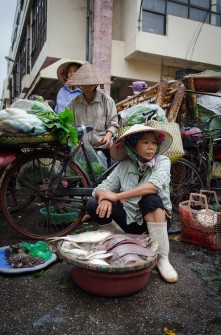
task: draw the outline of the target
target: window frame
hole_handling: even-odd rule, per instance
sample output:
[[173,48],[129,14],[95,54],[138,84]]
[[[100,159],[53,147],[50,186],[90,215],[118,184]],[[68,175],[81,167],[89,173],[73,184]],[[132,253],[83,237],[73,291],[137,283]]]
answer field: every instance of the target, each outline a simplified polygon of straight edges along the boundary
[[[144,25],[143,24],[143,13],[147,12],[151,14],[164,16],[164,29],[163,34],[159,35],[166,35],[166,19],[167,15],[171,15],[197,21],[198,22],[202,22],[203,19],[200,20],[196,19],[190,18],[191,13],[191,9],[204,11],[206,15],[202,17],[209,21],[205,23],[215,26],[221,27],[221,13],[219,13],[217,9],[219,5],[215,5],[213,4],[213,0],[209,0],[209,7],[207,10],[206,8],[196,4],[192,4],[190,0],[164,0],[165,2],[165,10],[162,14],[162,10],[158,11],[153,9],[153,8],[148,10],[144,9],[147,4],[147,3],[142,2],[142,31],[151,33],[150,32],[148,31],[143,29]],[[186,16],[182,16],[168,13],[168,6],[169,2],[170,4],[172,3],[180,5],[187,7],[187,14]],[[220,15],[220,19],[215,19],[216,23],[213,22],[215,17],[214,15],[219,18]],[[155,0],[146,0],[146,2],[150,2],[151,5],[151,1],[157,1]],[[159,33],[155,32],[151,32],[158,35]],[[214,6],[216,6],[216,10],[214,10]]]

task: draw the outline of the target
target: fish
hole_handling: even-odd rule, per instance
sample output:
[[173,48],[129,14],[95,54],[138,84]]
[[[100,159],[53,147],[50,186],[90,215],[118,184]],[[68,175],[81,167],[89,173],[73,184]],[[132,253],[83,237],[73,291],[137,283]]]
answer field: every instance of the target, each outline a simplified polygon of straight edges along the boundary
[[62,244],[62,248],[71,249],[76,248],[80,249],[84,249],[85,251],[85,248],[84,248],[78,244],[72,241],[71,242],[69,241],[63,241]]
[[109,236],[104,240],[99,243],[97,247],[97,250],[105,249],[106,251],[110,250],[118,245],[126,243],[127,244],[131,243],[132,244],[136,244],[142,246],[143,246],[137,238],[137,240],[133,239],[126,235],[120,234],[116,234],[112,236]]
[[108,264],[106,261],[99,259],[91,258],[93,259],[90,259],[87,263],[87,264],[96,265],[104,265],[109,266],[109,262]]
[[102,252],[94,252],[90,254],[86,257],[91,258],[103,259],[111,257],[113,254],[114,253],[107,253],[107,251],[105,250]]
[[135,254],[127,254],[110,263],[111,266],[122,266],[134,264],[139,265],[145,262],[145,261],[142,257]]
[[113,257],[112,255],[111,261],[114,261],[123,256],[127,254],[135,254],[140,256],[151,257],[155,256],[157,253],[151,250],[152,249],[145,248],[141,246],[133,244],[121,244],[123,245],[119,245],[112,249]]
[[75,256],[77,259],[80,255],[81,256],[87,257],[88,253],[87,251],[80,249],[76,248],[72,249],[61,248],[61,253],[69,254]]
[[100,242],[108,236],[112,234],[113,234],[113,232],[105,230],[100,230],[96,231],[93,231],[85,232],[77,234],[69,235],[58,237],[49,237],[48,240],[55,241],[63,240],[77,243],[83,243],[85,242],[96,243]]

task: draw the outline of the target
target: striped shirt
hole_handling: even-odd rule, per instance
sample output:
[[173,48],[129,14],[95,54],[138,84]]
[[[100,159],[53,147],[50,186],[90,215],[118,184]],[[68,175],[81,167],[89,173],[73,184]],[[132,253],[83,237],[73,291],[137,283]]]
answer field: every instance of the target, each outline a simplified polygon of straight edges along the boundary
[[[92,195],[95,197],[96,190],[105,189],[110,190],[116,193],[123,192],[129,190],[138,186],[145,183],[151,183],[158,189],[158,193],[162,200],[165,210],[169,213],[171,213],[172,209],[170,198],[170,172],[171,162],[166,156],[158,155],[156,161],[155,167],[148,167],[140,181],[139,180],[139,175],[136,173],[135,168],[131,160],[129,159],[119,163],[112,173],[100,184],[94,190]],[[140,201],[141,197],[136,197],[134,198],[126,199],[123,205],[125,212],[126,210],[127,222],[128,225],[133,222],[137,222],[141,226],[143,222],[143,218],[139,208],[138,202]]]

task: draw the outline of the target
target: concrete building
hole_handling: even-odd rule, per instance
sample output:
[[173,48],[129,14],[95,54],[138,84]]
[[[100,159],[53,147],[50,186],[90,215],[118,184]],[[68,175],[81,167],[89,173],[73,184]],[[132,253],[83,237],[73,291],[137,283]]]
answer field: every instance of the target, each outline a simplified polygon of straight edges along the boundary
[[221,31],[221,0],[61,0],[18,0],[10,49],[8,55],[8,76],[5,81],[2,97],[4,106],[8,106],[11,102],[18,98],[26,98],[32,94],[42,95],[46,99],[56,100],[56,95],[61,85],[58,80],[56,71],[60,64],[70,60],[83,61],[88,60],[98,67],[105,74],[112,78],[112,85],[105,87],[105,91],[111,95],[117,103],[132,93],[132,89],[127,87],[135,80],[144,80],[150,85],[164,79],[178,79],[189,72],[221,69],[221,50],[219,42]]

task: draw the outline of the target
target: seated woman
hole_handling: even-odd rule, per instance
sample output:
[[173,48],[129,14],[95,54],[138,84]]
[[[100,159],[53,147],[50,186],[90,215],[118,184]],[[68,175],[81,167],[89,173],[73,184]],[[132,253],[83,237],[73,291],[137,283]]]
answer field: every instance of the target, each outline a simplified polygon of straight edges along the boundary
[[172,207],[170,199],[170,192],[169,188],[170,180],[170,168],[171,164],[169,158],[161,155],[169,148],[172,143],[172,137],[168,132],[142,125],[134,125],[115,141],[110,150],[110,153],[113,159],[120,162],[110,175],[99,185],[95,189],[87,204],[87,211],[91,218],[99,224],[108,224],[113,220],[127,233],[141,234],[148,231],[150,236],[158,242],[159,250],[159,256],[157,266],[162,277],[168,282],[175,282],[179,279],[177,273],[170,263],[168,258],[169,252],[169,242],[167,230],[167,225],[170,224]]

